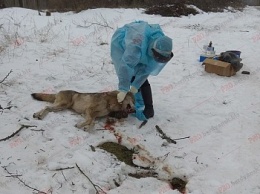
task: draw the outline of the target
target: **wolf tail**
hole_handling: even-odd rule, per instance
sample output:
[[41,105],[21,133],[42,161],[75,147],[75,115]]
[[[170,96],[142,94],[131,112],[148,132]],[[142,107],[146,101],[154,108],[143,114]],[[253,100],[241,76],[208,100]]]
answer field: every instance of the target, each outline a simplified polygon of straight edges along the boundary
[[40,101],[44,101],[53,103],[54,102],[56,98],[56,94],[52,94],[38,93],[32,93],[31,96],[35,99]]

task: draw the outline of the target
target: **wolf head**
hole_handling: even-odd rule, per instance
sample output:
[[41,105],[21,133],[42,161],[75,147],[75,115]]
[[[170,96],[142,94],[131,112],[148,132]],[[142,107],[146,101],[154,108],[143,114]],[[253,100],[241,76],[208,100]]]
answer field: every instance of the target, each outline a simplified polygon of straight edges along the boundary
[[134,95],[132,92],[128,92],[126,95],[126,96],[122,103],[122,109],[126,111],[129,111],[130,109],[134,110],[135,109],[135,105],[133,104],[135,104],[135,100]]

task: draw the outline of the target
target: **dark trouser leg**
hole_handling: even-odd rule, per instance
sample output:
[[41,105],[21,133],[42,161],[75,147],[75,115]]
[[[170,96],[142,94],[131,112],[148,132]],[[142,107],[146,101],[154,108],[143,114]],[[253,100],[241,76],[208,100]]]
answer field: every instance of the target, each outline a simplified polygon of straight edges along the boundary
[[148,80],[146,80],[140,88],[140,89],[143,99],[145,107],[144,111],[143,112],[146,118],[148,119],[154,116],[153,102],[152,95],[151,87]]

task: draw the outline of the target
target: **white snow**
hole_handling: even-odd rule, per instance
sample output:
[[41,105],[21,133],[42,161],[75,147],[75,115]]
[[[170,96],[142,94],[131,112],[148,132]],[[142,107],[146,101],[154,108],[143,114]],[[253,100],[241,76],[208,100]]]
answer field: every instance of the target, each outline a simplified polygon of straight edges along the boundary
[[[122,122],[117,122],[115,128],[117,133],[122,135],[122,144],[138,150],[139,154],[134,162],[143,166],[154,168],[162,179],[177,177],[187,180],[186,194],[217,194],[221,193],[242,194],[260,194],[260,156],[259,152],[260,140],[260,66],[259,62],[260,40],[260,11],[252,7],[247,7],[243,12],[201,13],[197,15],[178,18],[144,14],[142,9],[94,9],[76,13],[52,13],[52,17],[39,16],[37,11],[17,8],[0,9],[0,81],[12,70],[12,71],[0,86],[0,104],[2,108],[0,114],[1,130],[0,139],[7,137],[19,129],[21,125],[34,125],[38,127],[25,128],[17,135],[5,141],[0,141],[1,159],[0,194],[11,194],[16,193],[25,194],[38,192],[25,186],[16,178],[10,178],[4,168],[14,174],[18,174],[20,179],[32,187],[49,194],[95,193],[95,189],[76,167],[76,163],[92,181],[109,194],[133,193],[152,194],[176,194],[180,192],[170,188],[167,182],[151,178],[136,179],[128,176],[134,169],[119,161],[113,156],[97,148],[94,153],[89,145],[95,146],[108,141],[118,142],[114,134],[106,130],[94,130],[87,132],[73,127],[77,122],[83,120],[81,116],[68,111],[57,113],[50,113],[45,119],[40,121],[32,118],[33,113],[44,107],[47,103],[33,100],[29,94],[36,92],[51,93],[66,89],[76,90],[82,92],[99,92],[117,89],[117,79],[110,57],[110,40],[116,28],[135,20],[143,20],[153,23],[159,23],[166,34],[174,39],[174,57],[158,76],[149,78],[153,91],[155,115],[146,125],[139,129],[141,122],[131,116]],[[198,59],[204,45],[209,43],[210,40],[218,53],[228,50],[240,50],[244,67],[233,77],[224,77],[206,73]],[[160,138],[156,128],[156,124],[172,139],[190,136],[189,139],[177,140],[177,144],[170,144]],[[95,129],[104,128],[105,119],[98,119]],[[250,75],[241,74],[242,70],[250,71]],[[75,168],[59,171],[55,169],[74,167]],[[114,182],[121,184],[118,188]],[[138,161],[138,157],[145,159]],[[6,109],[9,105],[13,108]]]

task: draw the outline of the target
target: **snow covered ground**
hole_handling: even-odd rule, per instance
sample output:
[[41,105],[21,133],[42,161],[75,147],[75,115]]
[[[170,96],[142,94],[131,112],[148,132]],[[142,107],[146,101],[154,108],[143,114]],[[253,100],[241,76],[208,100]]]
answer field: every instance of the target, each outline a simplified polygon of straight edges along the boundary
[[[193,194],[260,194],[260,156],[259,152],[260,140],[260,67],[259,61],[260,41],[260,11],[252,7],[247,7],[243,12],[203,13],[198,15],[178,18],[143,14],[141,9],[100,9],[88,10],[77,14],[71,13],[53,13],[51,17],[39,16],[37,12],[28,9],[12,8],[0,10],[0,81],[12,70],[10,74],[0,85],[0,116],[1,130],[0,139],[7,137],[24,125],[37,126],[22,129],[19,134],[5,141],[0,141],[0,194],[31,193],[76,194],[88,193],[92,194],[96,192],[92,185],[75,166],[76,163],[91,180],[109,194],[130,194],[134,193],[151,194],[178,194],[178,190],[172,190],[167,182],[150,177],[139,179],[132,178],[127,175],[133,169],[118,161],[111,155],[98,148],[93,152],[90,145],[95,146],[108,141],[118,142],[115,137],[109,130],[94,130],[87,132],[76,129],[73,125],[84,118],[69,111],[51,114],[41,121],[32,118],[33,113],[44,107],[47,103],[33,100],[29,94],[36,92],[51,93],[66,89],[88,92],[107,91],[117,89],[117,80],[110,56],[110,39],[116,28],[135,20],[143,20],[153,23],[159,23],[167,35],[173,38],[174,48],[174,57],[157,77],[150,77],[154,97],[155,117],[139,130],[140,121],[131,116],[122,122],[117,122],[115,128],[124,137],[121,143],[129,148],[138,147],[140,155],[150,159],[151,163],[144,164],[157,172],[162,180],[177,177],[187,180],[186,193]],[[204,45],[209,43],[210,40],[218,53],[228,50],[240,50],[244,65],[242,70],[251,71],[250,76],[239,73],[231,77],[223,77],[206,73],[198,59]],[[177,140],[177,144],[168,144],[159,135],[155,128],[156,124],[172,139],[191,136],[190,138]],[[95,128],[104,128],[105,119],[99,119]],[[14,178],[10,177],[5,168],[14,175],[19,175]],[[71,169],[61,170],[56,169],[75,167]],[[26,187],[18,178],[25,182]]]

